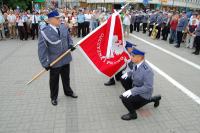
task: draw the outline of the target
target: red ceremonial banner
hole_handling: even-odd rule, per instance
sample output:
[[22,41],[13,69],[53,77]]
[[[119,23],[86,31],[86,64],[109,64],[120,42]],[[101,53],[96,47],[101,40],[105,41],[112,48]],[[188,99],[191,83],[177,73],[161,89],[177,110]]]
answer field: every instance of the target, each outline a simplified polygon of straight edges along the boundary
[[107,20],[106,24],[102,26],[90,35],[90,36],[80,43],[79,47],[83,54],[88,58],[90,62],[95,68],[98,71],[109,77],[112,77],[116,73],[123,67],[125,66],[125,61],[129,59],[129,55],[124,46],[123,33],[122,25],[120,16],[115,14],[114,14]]

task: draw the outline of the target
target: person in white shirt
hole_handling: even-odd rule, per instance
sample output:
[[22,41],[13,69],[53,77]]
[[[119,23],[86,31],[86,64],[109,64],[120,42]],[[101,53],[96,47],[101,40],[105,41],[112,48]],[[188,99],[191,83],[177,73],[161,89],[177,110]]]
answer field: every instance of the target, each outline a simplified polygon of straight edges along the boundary
[[88,10],[87,9],[84,15],[85,17],[84,28],[85,26],[85,33],[86,35],[89,34],[90,30],[90,24],[92,17],[92,16]]
[[23,22],[25,34],[25,40],[29,39],[28,38],[28,25],[27,25],[29,17],[28,16],[27,12],[23,12],[22,18],[24,22]]
[[10,13],[8,13],[9,15],[7,17],[9,30],[10,38],[12,39],[16,37],[16,17],[14,13],[13,15],[13,10],[10,10]]
[[72,36],[75,36],[73,37],[77,36],[77,29],[78,25],[77,20],[77,14],[78,13],[74,12],[72,14],[72,20],[71,21],[73,26],[72,27],[72,31],[71,32]]
[[194,13],[190,18],[189,20],[189,24],[192,25],[193,24],[193,20],[195,20],[196,23],[194,24],[197,25],[199,24],[199,21],[197,17],[198,14]]
[[23,40],[25,37],[26,41],[27,39],[25,35],[25,30],[24,25],[25,19],[24,21],[23,16],[20,12],[18,20],[18,31],[20,39],[21,40]]
[[32,31],[31,29],[32,35],[32,40],[36,39],[35,38],[35,34],[36,34],[38,39],[38,28],[39,18],[39,14],[34,11],[32,17],[31,16],[32,24]]
[[126,32],[128,37],[129,36],[130,30],[130,25],[131,21],[130,23],[131,19],[131,15],[130,17],[129,12],[126,12],[126,13],[123,20],[123,26],[124,30],[123,28],[124,32],[124,36],[126,36]]

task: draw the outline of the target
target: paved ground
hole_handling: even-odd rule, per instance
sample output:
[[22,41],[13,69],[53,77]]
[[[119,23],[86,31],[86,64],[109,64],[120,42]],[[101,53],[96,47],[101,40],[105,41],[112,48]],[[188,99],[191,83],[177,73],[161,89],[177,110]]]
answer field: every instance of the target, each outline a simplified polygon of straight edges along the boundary
[[[79,51],[75,50],[73,53],[73,61],[71,64],[71,85],[73,89],[78,95],[79,99],[73,99],[64,96],[61,84],[60,89],[58,102],[58,106],[55,107],[50,104],[48,81],[48,73],[44,74],[42,77],[28,86],[25,85],[27,81],[31,79],[33,75],[41,70],[37,55],[37,41],[27,41],[11,40],[0,42],[0,133],[150,133],[199,133],[200,129],[199,125],[200,121],[200,105],[193,100],[181,91],[162,76],[155,71],[155,89],[154,94],[162,94],[162,99],[160,107],[155,109],[152,104],[147,105],[138,111],[138,119],[133,121],[121,121],[120,116],[128,112],[123,106],[118,96],[124,91],[119,83],[111,87],[106,87],[102,84],[109,79],[101,75],[98,75]],[[197,69],[137,39],[132,36],[126,39],[137,44],[139,49],[146,51],[146,56],[147,60],[159,68],[198,96],[200,96],[199,81],[200,71]],[[191,54],[192,50],[184,48],[177,49],[167,43],[160,40],[154,41],[141,33],[134,33],[134,35],[142,38],[197,64],[200,65],[200,56],[195,56]],[[79,40],[74,39],[75,43]]]

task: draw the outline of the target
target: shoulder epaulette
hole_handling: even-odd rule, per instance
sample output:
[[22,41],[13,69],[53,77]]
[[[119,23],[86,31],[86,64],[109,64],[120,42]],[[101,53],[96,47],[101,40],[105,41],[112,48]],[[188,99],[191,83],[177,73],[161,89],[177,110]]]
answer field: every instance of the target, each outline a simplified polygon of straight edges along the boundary
[[148,66],[147,65],[143,65],[144,69],[147,70],[148,68]]

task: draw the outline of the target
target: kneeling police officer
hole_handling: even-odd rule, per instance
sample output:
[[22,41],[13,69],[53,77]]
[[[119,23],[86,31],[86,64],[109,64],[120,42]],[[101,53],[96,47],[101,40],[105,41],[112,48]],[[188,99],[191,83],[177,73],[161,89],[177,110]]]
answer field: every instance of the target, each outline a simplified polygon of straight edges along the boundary
[[145,53],[139,50],[135,49],[131,52],[131,60],[133,63],[133,69],[130,71],[122,75],[122,79],[124,79],[131,78],[132,82],[132,87],[131,89],[127,88],[127,92],[126,90],[120,97],[124,106],[128,109],[129,113],[122,116],[121,119],[126,120],[137,119],[137,117],[136,110],[147,104],[151,102],[154,102],[154,107],[158,107],[159,106],[159,102],[161,98],[161,96],[159,95],[152,97],[153,90],[153,86],[154,74],[150,66],[146,63],[144,58],[145,54]]

